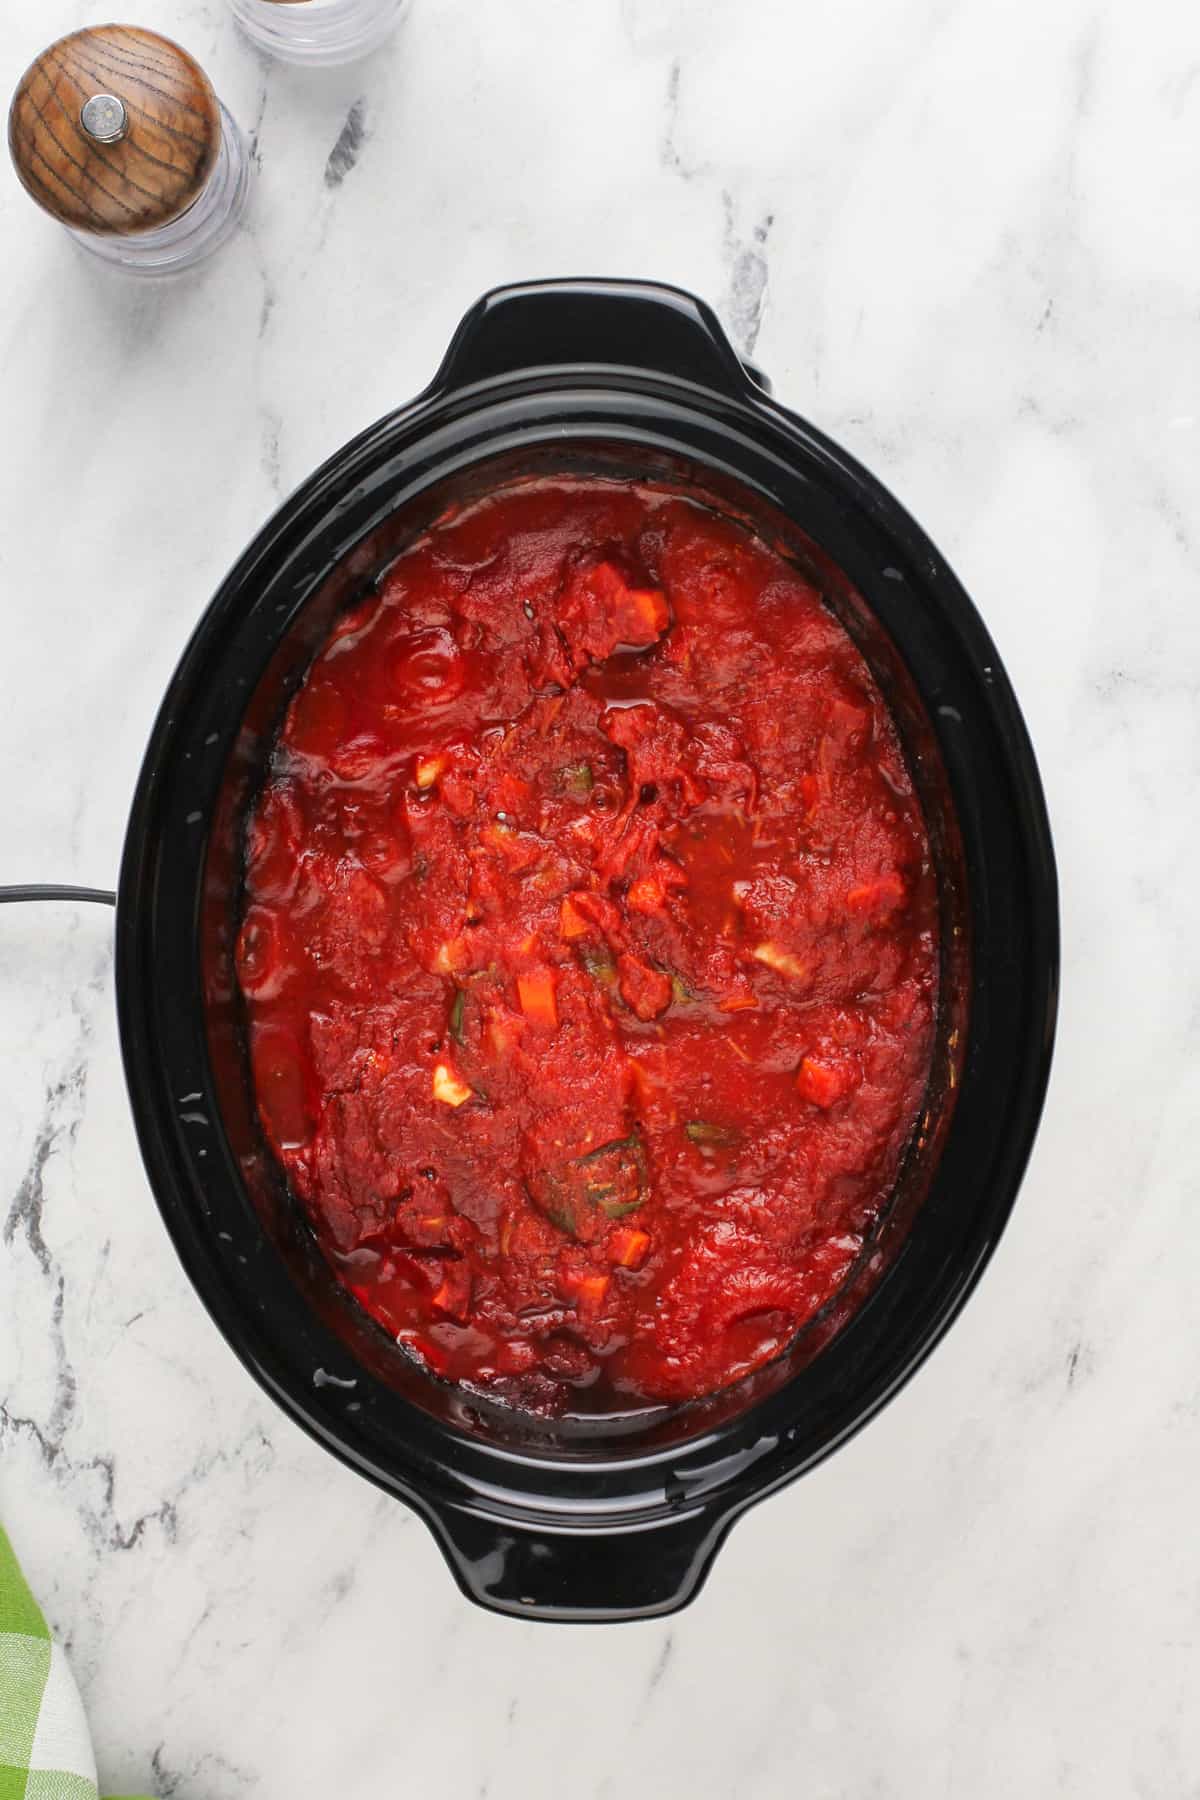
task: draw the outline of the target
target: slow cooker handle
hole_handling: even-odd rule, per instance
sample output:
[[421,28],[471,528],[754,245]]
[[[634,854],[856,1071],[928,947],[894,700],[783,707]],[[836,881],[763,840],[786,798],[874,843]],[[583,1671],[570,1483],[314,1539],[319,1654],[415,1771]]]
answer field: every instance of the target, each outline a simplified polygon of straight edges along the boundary
[[693,1511],[643,1526],[616,1531],[599,1527],[564,1532],[497,1521],[457,1504],[442,1505],[432,1525],[456,1579],[468,1597],[484,1608],[510,1616],[551,1622],[588,1623],[633,1621],[672,1613],[688,1603],[702,1584],[731,1520],[713,1511]]
[[435,381],[435,387],[453,389],[535,368],[608,365],[644,370],[696,383],[742,399],[756,387],[769,393],[769,385],[758,369],[741,361],[710,307],[686,291],[658,283],[618,280],[556,280],[497,288],[482,297],[461,322]]

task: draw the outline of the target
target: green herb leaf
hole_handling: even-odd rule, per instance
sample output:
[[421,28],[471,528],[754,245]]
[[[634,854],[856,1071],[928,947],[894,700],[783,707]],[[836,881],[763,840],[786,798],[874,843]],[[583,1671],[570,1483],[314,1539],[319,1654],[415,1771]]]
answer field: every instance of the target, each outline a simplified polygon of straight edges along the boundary
[[464,1043],[463,1026],[465,999],[465,991],[459,987],[456,991],[450,1014],[449,1026],[450,1034],[460,1045]]

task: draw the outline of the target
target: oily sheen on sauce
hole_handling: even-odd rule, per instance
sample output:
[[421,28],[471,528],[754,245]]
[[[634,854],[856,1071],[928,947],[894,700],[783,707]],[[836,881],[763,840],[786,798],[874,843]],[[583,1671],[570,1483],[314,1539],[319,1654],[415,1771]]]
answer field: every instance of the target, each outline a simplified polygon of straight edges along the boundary
[[937,997],[937,894],[923,818],[886,704],[853,641],[800,572],[741,525],[671,491],[595,478],[519,483],[439,519],[338,622],[291,702],[247,836],[246,907],[237,952],[263,1129],[339,1278],[383,1328],[438,1374],[535,1412],[618,1410],[710,1394],[771,1359],[842,1284],[891,1189],[927,1085]]

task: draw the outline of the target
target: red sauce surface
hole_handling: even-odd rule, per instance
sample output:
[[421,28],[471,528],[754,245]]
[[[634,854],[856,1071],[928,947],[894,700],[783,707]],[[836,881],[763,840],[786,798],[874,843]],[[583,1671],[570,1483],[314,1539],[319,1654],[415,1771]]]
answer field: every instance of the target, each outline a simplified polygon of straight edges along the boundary
[[925,827],[887,706],[850,638],[799,572],[746,530],[677,494],[596,479],[517,485],[445,517],[391,567],[370,598],[342,617],[294,697],[247,838],[247,905],[237,950],[260,1114],[268,1137],[340,1278],[381,1325],[437,1373],[538,1412],[616,1409],[707,1394],[771,1359],[842,1284],[890,1190],[928,1080],[937,985],[936,893]]

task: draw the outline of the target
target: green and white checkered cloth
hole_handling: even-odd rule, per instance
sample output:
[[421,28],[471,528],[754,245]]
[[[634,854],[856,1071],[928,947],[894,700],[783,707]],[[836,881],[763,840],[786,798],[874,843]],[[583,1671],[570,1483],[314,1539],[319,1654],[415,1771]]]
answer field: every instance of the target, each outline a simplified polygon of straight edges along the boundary
[[97,1778],[90,1735],[78,1692],[61,1647],[54,1641],[20,1569],[7,1536],[0,1527],[0,1800],[98,1800]]

